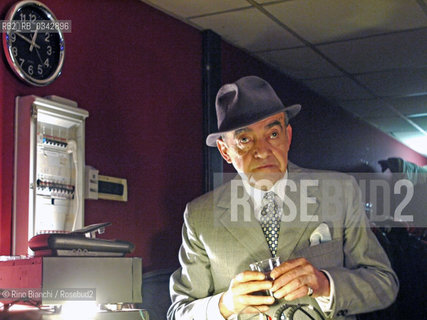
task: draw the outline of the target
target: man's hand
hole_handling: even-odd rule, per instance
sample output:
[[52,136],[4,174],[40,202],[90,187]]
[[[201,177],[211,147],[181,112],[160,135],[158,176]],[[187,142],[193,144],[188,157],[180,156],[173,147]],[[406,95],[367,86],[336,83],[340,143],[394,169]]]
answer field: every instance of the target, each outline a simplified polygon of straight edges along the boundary
[[[221,296],[219,303],[219,308],[222,315],[226,319],[233,314],[236,314],[248,306],[255,306],[260,312],[265,312],[269,309],[269,305],[273,304],[275,301],[274,297],[269,296],[253,295],[254,292],[271,289],[272,285],[271,281],[266,280],[265,276],[263,273],[255,271],[244,271],[236,276],[230,283],[228,290]],[[251,313],[251,308],[248,308],[244,313]],[[252,312],[258,312],[255,308]]]
[[270,277],[274,279],[273,286],[270,290],[274,292],[274,295],[277,299],[284,298],[289,301],[306,296],[308,293],[308,287],[313,288],[313,297],[325,296],[329,296],[330,290],[329,280],[325,274],[316,268],[308,261],[304,258],[296,258],[298,259],[289,260],[284,262],[279,266],[272,270]]

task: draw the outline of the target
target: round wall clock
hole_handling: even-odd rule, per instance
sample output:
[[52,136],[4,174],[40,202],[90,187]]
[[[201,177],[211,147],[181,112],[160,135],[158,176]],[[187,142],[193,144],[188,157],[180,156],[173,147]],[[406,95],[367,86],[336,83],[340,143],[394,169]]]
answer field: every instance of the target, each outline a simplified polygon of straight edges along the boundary
[[8,62],[15,74],[21,79],[32,85],[41,86],[48,85],[60,75],[64,60],[65,50],[63,35],[59,27],[59,23],[50,9],[43,4],[37,1],[20,1],[13,6],[9,11],[2,25],[3,35],[3,48]]

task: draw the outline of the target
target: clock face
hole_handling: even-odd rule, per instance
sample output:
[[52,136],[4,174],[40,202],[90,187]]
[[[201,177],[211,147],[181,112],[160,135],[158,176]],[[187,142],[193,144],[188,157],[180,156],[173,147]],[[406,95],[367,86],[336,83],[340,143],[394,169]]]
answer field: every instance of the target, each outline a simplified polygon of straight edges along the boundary
[[54,16],[48,8],[39,2],[35,1],[23,1],[16,4],[9,12],[6,21],[9,21],[8,29],[4,35],[3,40],[3,46],[7,59],[13,70],[18,77],[33,85],[42,86],[49,84],[58,77],[61,71],[64,59],[64,42],[62,34],[59,28],[54,28],[56,21]]

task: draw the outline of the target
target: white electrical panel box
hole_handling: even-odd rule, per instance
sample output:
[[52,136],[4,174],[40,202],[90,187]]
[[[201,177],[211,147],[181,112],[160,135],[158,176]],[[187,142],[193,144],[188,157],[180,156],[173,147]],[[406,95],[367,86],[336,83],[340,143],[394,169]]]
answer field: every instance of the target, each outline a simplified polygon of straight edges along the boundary
[[84,187],[85,165],[85,120],[88,116],[88,111],[78,108],[76,102],[57,97],[42,98],[34,96],[16,97],[15,138],[14,210],[13,217],[13,254],[20,255],[31,253],[28,247],[28,240],[32,237],[41,233],[64,232],[82,228],[84,224]]

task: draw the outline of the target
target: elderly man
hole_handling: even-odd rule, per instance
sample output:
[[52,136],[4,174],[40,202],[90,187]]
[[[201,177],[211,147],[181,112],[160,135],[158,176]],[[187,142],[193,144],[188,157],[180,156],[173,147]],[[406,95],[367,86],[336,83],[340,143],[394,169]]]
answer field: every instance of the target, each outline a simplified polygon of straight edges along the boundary
[[[216,105],[219,131],[207,136],[207,145],[216,146],[226,162],[232,164],[239,174],[235,179],[189,203],[184,214],[183,241],[179,255],[181,267],[172,275],[170,285],[172,304],[168,313],[168,319],[223,319],[232,318],[241,313],[265,313],[277,319],[299,318],[304,319],[352,319],[354,315],[387,307],[394,301],[398,290],[398,281],[383,250],[370,230],[363,209],[359,190],[353,178],[341,173],[316,171],[299,168],[288,161],[288,153],[292,138],[292,128],[288,121],[300,111],[300,105],[285,107],[267,81],[254,76],[249,76],[222,87],[217,94]],[[249,270],[249,263],[278,256],[282,262],[268,276],[261,272]],[[259,295],[267,290],[270,294]]]

